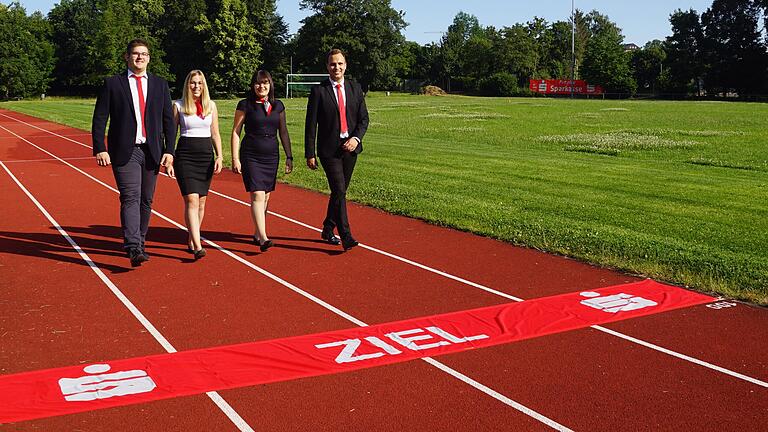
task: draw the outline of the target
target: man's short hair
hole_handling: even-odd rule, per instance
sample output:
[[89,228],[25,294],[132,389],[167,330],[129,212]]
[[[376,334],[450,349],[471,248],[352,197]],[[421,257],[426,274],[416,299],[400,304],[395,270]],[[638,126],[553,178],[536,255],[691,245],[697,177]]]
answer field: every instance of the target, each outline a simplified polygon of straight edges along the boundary
[[137,46],[143,46],[147,48],[149,51],[149,46],[147,42],[145,40],[136,38],[130,41],[127,45],[126,52],[127,54],[131,54],[132,50]]
[[328,53],[326,57],[326,65],[329,62],[331,57],[338,54],[342,55],[346,61],[346,56],[342,50],[336,48],[332,48]]

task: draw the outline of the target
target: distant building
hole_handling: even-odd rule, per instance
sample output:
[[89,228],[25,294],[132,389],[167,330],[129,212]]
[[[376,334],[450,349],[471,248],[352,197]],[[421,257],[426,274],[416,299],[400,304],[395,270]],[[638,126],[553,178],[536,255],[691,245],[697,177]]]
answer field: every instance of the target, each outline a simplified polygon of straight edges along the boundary
[[637,50],[641,48],[637,45],[633,43],[629,43],[627,44],[623,44],[622,46],[625,52]]

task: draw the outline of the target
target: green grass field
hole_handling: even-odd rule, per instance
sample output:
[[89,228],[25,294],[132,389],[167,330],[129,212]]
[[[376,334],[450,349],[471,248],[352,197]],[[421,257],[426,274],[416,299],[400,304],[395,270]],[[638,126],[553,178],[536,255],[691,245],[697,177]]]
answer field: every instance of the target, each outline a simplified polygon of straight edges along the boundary
[[[638,274],[761,304],[768,304],[768,105],[747,103],[632,101],[450,97],[369,94],[368,101],[371,122],[349,195],[352,200],[400,214]],[[2,103],[3,107],[89,130],[93,100],[55,100]],[[297,168],[293,174],[281,177],[284,182],[327,192],[324,176],[303,167],[303,126],[305,99],[285,100]],[[237,101],[219,101],[226,164],[233,111]]]

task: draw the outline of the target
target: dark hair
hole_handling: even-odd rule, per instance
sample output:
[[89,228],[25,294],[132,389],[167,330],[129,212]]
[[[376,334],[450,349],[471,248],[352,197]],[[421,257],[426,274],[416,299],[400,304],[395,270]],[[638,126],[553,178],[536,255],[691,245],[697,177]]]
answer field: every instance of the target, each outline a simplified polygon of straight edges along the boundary
[[331,57],[338,54],[342,55],[346,62],[346,56],[342,50],[335,48],[333,48],[327,53],[326,58],[326,65],[329,62]]
[[147,42],[145,40],[136,38],[130,41],[127,45],[126,49],[126,53],[130,55],[133,49],[137,46],[143,46],[147,48],[149,51],[149,46]]
[[267,98],[270,103],[274,103],[275,98],[274,95],[274,82],[271,75],[268,71],[264,70],[258,70],[253,74],[251,79],[250,84],[248,91],[248,99],[255,102],[257,99],[257,97],[253,87],[258,82],[264,79],[268,80],[270,85],[270,89]]

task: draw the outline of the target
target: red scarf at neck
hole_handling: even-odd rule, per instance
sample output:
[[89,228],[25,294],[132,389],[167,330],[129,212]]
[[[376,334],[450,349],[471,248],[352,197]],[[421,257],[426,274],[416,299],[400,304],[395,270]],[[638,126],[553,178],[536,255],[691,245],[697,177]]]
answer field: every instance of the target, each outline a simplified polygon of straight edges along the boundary
[[270,103],[269,102],[267,97],[257,100],[257,103],[259,103],[263,104],[265,108],[264,107],[267,116],[269,116],[271,112],[272,107]]
[[202,101],[199,99],[195,101],[196,111],[196,115],[202,119],[206,118],[205,117],[203,110]]

